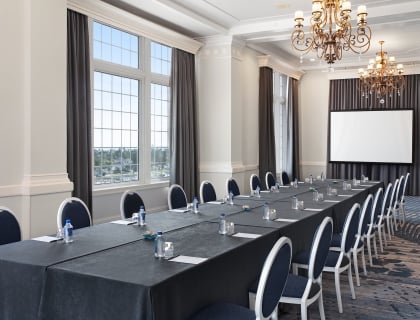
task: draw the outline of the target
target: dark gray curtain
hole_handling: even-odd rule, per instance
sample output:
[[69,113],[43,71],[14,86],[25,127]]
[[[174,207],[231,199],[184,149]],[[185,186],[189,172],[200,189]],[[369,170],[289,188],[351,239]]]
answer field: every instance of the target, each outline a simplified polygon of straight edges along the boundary
[[288,92],[287,97],[288,109],[292,111],[292,120],[293,124],[292,133],[292,146],[293,144],[292,153],[293,153],[292,158],[292,177],[299,179],[300,175],[300,165],[299,142],[299,132],[298,109],[299,106],[298,101],[298,80],[290,77],[288,79]]
[[194,196],[198,196],[199,181],[198,168],[198,157],[199,153],[198,146],[198,139],[196,127],[197,120],[196,109],[195,66],[195,56],[179,49],[173,48],[172,53],[171,92],[170,151],[170,184],[177,183],[183,187],[189,200]]
[[74,184],[73,196],[77,197],[84,201],[92,214],[92,173],[91,144],[91,98],[90,75],[89,39],[88,28],[88,18],[80,13],[69,10],[67,12],[67,167],[69,178]]
[[273,110],[273,70],[268,67],[260,67],[259,82],[259,175],[262,185],[265,186],[265,175],[267,171],[271,171],[274,175],[276,172],[275,143],[274,121]]
[[[362,163],[328,163],[327,168],[328,177],[350,179],[356,176],[363,174],[374,180],[381,180],[386,183],[391,182],[407,172],[411,172],[408,188],[408,194],[415,195],[420,195],[420,150],[419,146],[420,140],[420,133],[419,129],[420,121],[419,117],[420,99],[420,75],[407,75],[405,78],[405,87],[402,89],[400,97],[397,93],[390,95],[388,93],[384,104],[380,104],[378,98],[370,95],[363,97],[358,89],[359,79],[330,80],[329,103],[329,111],[346,110],[363,110],[386,109],[414,109],[413,152],[413,165],[401,164],[384,164]],[[330,149],[330,138],[328,135],[328,160]]]

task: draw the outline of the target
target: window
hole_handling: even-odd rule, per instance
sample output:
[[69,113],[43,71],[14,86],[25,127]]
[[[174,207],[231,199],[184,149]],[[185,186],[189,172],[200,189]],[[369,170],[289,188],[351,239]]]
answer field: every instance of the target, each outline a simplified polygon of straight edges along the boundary
[[92,42],[94,71],[93,76],[93,144],[94,184],[97,186],[113,184],[130,183],[144,184],[156,181],[166,181],[169,177],[169,118],[170,112],[169,101],[170,95],[169,78],[171,66],[171,48],[127,32],[94,21]]

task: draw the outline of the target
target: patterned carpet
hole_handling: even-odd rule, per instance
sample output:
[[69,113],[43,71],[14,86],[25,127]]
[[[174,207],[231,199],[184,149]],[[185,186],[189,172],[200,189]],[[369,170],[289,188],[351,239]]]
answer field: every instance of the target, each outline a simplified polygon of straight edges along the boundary
[[[373,259],[373,267],[367,266],[367,277],[363,275],[360,258],[359,259],[359,269],[361,286],[357,288],[353,269],[353,278],[357,300],[352,300],[346,272],[341,275],[341,289],[344,313],[338,313],[333,274],[324,273],[323,280],[323,294],[326,319],[360,319],[377,320],[420,319],[420,252],[419,248],[420,238],[420,197],[412,197],[411,201],[407,201],[407,224],[401,229],[396,234],[384,249],[384,253],[378,253],[378,259]],[[288,305],[282,307],[283,311],[278,319],[300,319],[300,306],[292,306]],[[317,302],[308,308],[308,319],[320,319]],[[367,254],[366,259],[368,264]]]

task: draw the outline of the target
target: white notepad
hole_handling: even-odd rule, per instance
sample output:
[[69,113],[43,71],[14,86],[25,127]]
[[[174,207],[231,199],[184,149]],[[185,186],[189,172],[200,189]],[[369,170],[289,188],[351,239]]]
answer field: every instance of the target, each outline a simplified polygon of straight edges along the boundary
[[280,218],[276,219],[273,221],[284,222],[295,222],[299,220],[295,219],[281,218]]
[[219,201],[209,201],[205,203],[212,204],[222,204],[225,202]]
[[351,197],[352,195],[338,194],[338,196],[343,197]]
[[326,199],[328,200],[323,200],[324,202],[337,203],[341,201],[337,200],[330,200]]
[[190,210],[188,209],[171,209],[168,211],[173,212],[178,212],[182,213],[187,212]]
[[112,221],[109,223],[124,225],[130,225],[135,223],[135,221],[127,220],[114,220],[116,221]]
[[314,208],[304,208],[304,211],[313,211],[318,212],[323,210],[324,209]]
[[234,198],[249,198],[252,196],[248,195],[236,195],[238,196],[234,196]]
[[257,238],[261,236],[260,234],[245,233],[241,233],[239,232],[232,235],[234,237],[249,238],[253,239]]
[[58,240],[60,239],[54,236],[39,236],[41,237],[32,238],[32,240],[44,242],[53,242]]
[[366,190],[363,188],[353,188],[350,190],[357,190],[355,191],[360,190]]
[[185,263],[192,264],[198,264],[202,262],[207,260],[208,258],[195,257],[182,255],[180,255],[178,256],[173,258],[168,261],[175,262]]

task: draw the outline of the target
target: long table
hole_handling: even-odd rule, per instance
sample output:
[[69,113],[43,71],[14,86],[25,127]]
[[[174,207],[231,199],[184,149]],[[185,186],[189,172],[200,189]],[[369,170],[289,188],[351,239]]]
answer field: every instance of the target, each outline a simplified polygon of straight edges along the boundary
[[[277,239],[283,235],[292,239],[294,253],[309,247],[315,230],[325,215],[333,218],[336,231],[339,231],[347,213],[354,202],[362,203],[368,194],[380,187],[381,183],[370,183],[368,187],[344,191],[337,186],[339,196],[325,196],[326,181],[312,185],[300,183],[299,188],[281,188],[279,192],[261,193],[260,197],[236,197],[233,204],[201,204],[199,214],[164,211],[147,215],[147,228],[106,223],[74,231],[74,241],[71,245],[60,242],[48,243],[28,240],[0,247],[0,319],[102,319],[185,319],[205,305],[218,301],[226,301],[248,305],[248,287],[258,277],[266,256]],[[147,241],[142,237],[146,229],[163,231],[166,240],[175,243],[175,254],[206,258],[207,260],[196,265],[157,259],[153,256],[153,241]],[[221,212],[226,214],[227,220],[235,222],[235,232],[261,235],[254,239],[218,235],[218,217]],[[275,209],[282,221],[262,220],[264,202]],[[306,210],[291,210],[291,195],[296,195],[305,202]],[[311,190],[315,187],[324,194],[326,202],[313,202]],[[244,211],[244,205],[249,206],[249,211]]]

